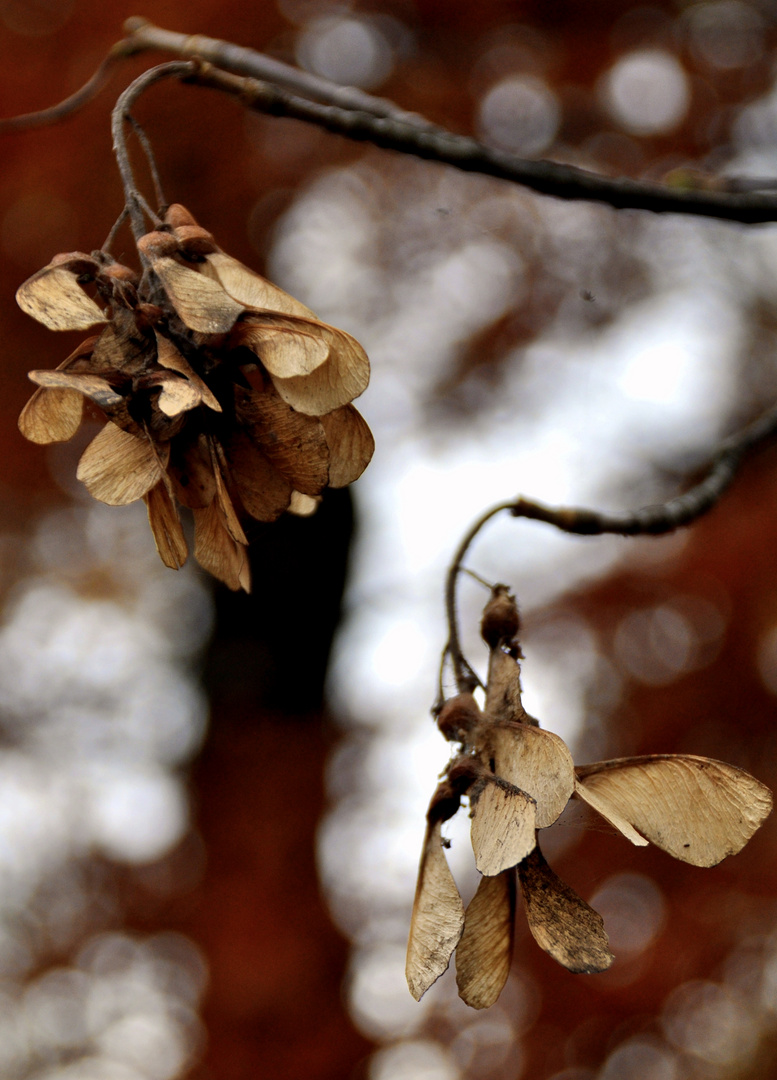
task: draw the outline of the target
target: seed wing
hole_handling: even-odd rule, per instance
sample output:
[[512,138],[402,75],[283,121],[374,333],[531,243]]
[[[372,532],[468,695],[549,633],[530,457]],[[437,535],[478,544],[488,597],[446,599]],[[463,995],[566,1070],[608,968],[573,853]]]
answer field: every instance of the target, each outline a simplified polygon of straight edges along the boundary
[[478,1009],[488,1008],[496,1002],[508,977],[513,953],[516,891],[514,870],[509,870],[492,877],[484,877],[468,906],[465,915],[464,929],[456,951],[456,968],[459,996],[471,1007]]
[[460,939],[464,923],[464,911],[462,901],[447,862],[442,845],[440,821],[427,828],[420,862],[407,951],[406,976],[410,992],[418,1000],[447,968],[452,954]]
[[650,841],[680,860],[699,866],[714,866],[727,856],[740,851],[772,810],[772,795],[766,787],[743,770],[722,762],[692,755],[657,755],[644,757],[620,759],[579,767],[577,774],[584,787],[612,807]]

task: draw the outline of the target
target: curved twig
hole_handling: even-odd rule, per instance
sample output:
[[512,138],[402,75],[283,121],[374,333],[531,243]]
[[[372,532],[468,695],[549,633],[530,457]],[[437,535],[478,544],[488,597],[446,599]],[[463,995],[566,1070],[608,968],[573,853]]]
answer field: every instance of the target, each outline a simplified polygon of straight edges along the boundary
[[112,114],[112,125],[113,147],[121,177],[132,230],[137,241],[146,231],[142,201],[136,185],[128,153],[124,130],[125,123],[133,123],[130,111],[136,100],[152,85],[167,78],[184,78],[193,74],[198,68],[197,62],[173,61],[148,70],[136,79],[120,96]]
[[568,533],[588,536],[610,534],[626,536],[647,535],[663,535],[692,523],[713,508],[735,477],[739,466],[748,452],[777,435],[777,405],[720,445],[705,477],[686,492],[664,503],[645,507],[623,515],[609,515],[590,509],[562,507],[555,508],[521,497],[498,504],[487,511],[470,527],[455,552],[446,577],[445,604],[449,636],[443,654],[443,662],[450,656],[458,692],[471,691],[482,683],[462,652],[458,629],[456,594],[457,584],[463,561],[472,543],[484,526],[498,513],[509,512],[513,517],[541,521]]
[[45,109],[8,118],[0,118],[0,133],[33,129],[53,124],[76,112],[96,98],[99,93],[107,83],[114,67],[118,61],[129,55],[125,48],[125,41],[119,41],[111,50],[88,81],[74,93],[59,103]]

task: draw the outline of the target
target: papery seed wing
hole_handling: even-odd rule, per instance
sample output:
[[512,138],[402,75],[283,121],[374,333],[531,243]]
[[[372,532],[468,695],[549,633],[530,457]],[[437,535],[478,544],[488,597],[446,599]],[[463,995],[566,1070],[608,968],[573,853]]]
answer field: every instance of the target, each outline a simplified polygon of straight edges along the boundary
[[347,405],[325,415],[320,418],[329,448],[330,455],[329,476],[329,486],[333,488],[345,487],[357,479],[369,464],[375,448],[374,438],[366,422],[353,405]]
[[516,891],[514,870],[508,870],[494,877],[484,877],[479,884],[478,890],[466,909],[464,929],[456,951],[456,972],[459,995],[467,1005],[477,1009],[487,1008],[496,1002],[508,977],[513,955]]
[[205,435],[201,434],[188,443],[177,439],[173,441],[169,473],[178,501],[183,505],[193,509],[201,509],[210,505],[216,494],[216,483],[209,445]]
[[37,444],[46,444],[67,441],[76,433],[80,426],[83,413],[83,396],[78,392],[68,389],[51,389],[39,388],[28,401],[18,419],[19,430],[26,439]]
[[427,827],[419,868],[417,884],[412,914],[406,961],[406,977],[411,994],[417,1001],[447,968],[464,926],[464,911],[462,901],[447,862],[441,840],[441,821]]
[[298,492],[313,496],[317,495],[326,487],[329,476],[330,451],[323,427],[317,418],[298,413],[282,400],[268,379],[268,384],[262,392],[235,387],[236,414],[240,423],[255,444],[272,464]]
[[766,787],[743,770],[722,762],[692,755],[656,755],[619,759],[578,767],[577,774],[584,787],[612,807],[650,841],[678,859],[697,866],[713,866],[729,855],[740,851],[772,810],[772,795]]
[[486,701],[484,713],[490,722],[503,721],[522,721],[527,717],[521,698],[520,666],[515,659],[498,647],[490,651]]
[[330,357],[330,335],[327,327],[312,320],[293,321],[274,316],[266,316],[242,323],[238,336],[240,343],[253,351],[270,374],[279,378],[307,377]]
[[648,841],[636,831],[626,818],[619,813],[614,804],[593,789],[588,787],[580,781],[576,780],[574,794],[594,810],[627,839],[637,846],[648,846]]
[[236,512],[222,475],[222,469],[228,466],[220,443],[216,440],[210,440],[211,457],[213,465],[213,472],[216,485],[216,502],[221,510],[223,521],[228,531],[237,544],[247,546],[248,542]]
[[159,555],[165,565],[173,569],[179,569],[186,561],[188,550],[181,523],[176,506],[168,491],[166,483],[163,479],[144,496],[148,512],[149,521]]
[[534,800],[519,789],[493,781],[486,781],[484,789],[476,796],[474,788],[470,794],[472,809],[471,837],[477,868],[483,875],[492,876],[517,865],[534,847],[536,842],[535,820],[536,805]]
[[536,802],[536,828],[546,828],[559,817],[573,792],[575,780],[573,759],[566,745],[560,737],[549,731],[524,723],[511,723],[503,722],[492,727],[489,732],[486,754],[493,760],[495,774],[530,795]]
[[28,377],[41,387],[70,389],[76,391],[82,395],[88,397],[102,408],[110,409],[122,404],[124,400],[123,396],[117,392],[109,382],[99,376],[86,373],[55,370],[51,371],[29,371]]
[[232,257],[223,252],[215,252],[206,256],[200,268],[201,273],[216,280],[233,299],[246,307],[282,314],[315,319],[316,317],[310,309],[279,288]]
[[218,283],[203,275],[182,265],[170,257],[163,256],[152,258],[153,269],[161,281],[165,291],[179,317],[189,329],[206,334],[217,334],[229,332],[245,308],[225,293]]
[[194,370],[185,358],[169,339],[156,332],[157,350],[157,361],[163,367],[183,375],[198,391],[202,403],[217,412],[222,412],[222,407],[210,389],[204,381]]
[[321,497],[312,497],[301,493],[297,491],[292,491],[290,502],[288,508],[288,512],[300,517],[308,517],[315,513],[321,501]]
[[82,330],[108,321],[103,311],[84,291],[78,284],[78,274],[61,266],[49,265],[36,273],[20,286],[16,294],[16,300],[23,311],[52,330]]
[[602,918],[553,872],[546,862],[540,850],[537,846],[518,868],[525,909],[531,933],[539,945],[564,967],[575,973],[592,973],[607,970],[614,958],[609,948]]
[[244,433],[238,431],[232,434],[225,448],[231,474],[244,508],[249,515],[258,521],[274,521],[289,508],[292,490],[290,482],[282,476],[265,455]]
[[218,503],[215,499],[207,508],[192,510],[195,526],[195,541],[194,556],[202,567],[234,591],[241,589],[250,593],[250,571],[246,549],[234,540],[227,527]]
[[149,342],[145,336],[139,333],[133,313],[121,307],[116,307],[113,312],[112,322],[104,329],[95,345],[89,367],[91,372],[96,373],[120,372],[126,376],[136,375],[143,371],[152,355]]
[[124,505],[140,499],[161,479],[164,471],[164,461],[159,454],[169,452],[157,450],[147,438],[135,436],[126,432],[109,422],[87,447],[81,457],[77,470],[77,478],[83,482],[93,497],[110,505]]
[[172,418],[199,406],[202,402],[202,396],[197,387],[187,380],[171,372],[170,374],[161,373],[157,376],[154,385],[159,385],[161,389],[157,402],[160,411],[167,416]]
[[274,385],[282,398],[299,412],[320,417],[349,403],[364,391],[369,381],[369,361],[361,346],[351,337],[342,331],[329,328],[330,336],[329,358],[309,374],[283,378],[271,373]]

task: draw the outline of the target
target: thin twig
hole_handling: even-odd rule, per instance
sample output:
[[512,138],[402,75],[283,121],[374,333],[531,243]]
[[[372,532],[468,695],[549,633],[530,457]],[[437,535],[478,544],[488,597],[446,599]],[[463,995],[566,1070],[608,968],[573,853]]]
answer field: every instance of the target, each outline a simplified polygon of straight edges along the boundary
[[54,124],[82,108],[93,100],[107,83],[114,67],[118,61],[130,54],[125,49],[125,41],[119,41],[111,50],[88,81],[78,90],[58,104],[38,111],[7,118],[0,118],[0,133],[27,130]]
[[233,94],[247,107],[271,115],[303,120],[356,141],[367,141],[375,145],[460,169],[518,183],[536,192],[562,199],[603,202],[617,209],[640,209],[658,213],[679,213],[754,224],[777,220],[777,199],[772,195],[727,193],[646,183],[625,178],[613,179],[572,166],[546,161],[530,161],[487,146],[472,138],[454,134],[440,127],[420,127],[392,117],[381,117],[365,112],[321,104],[288,93],[269,83],[233,75],[204,65],[189,81]]
[[149,139],[142,127],[133,116],[128,114],[127,118],[145,154],[155,192],[155,199],[157,207],[162,207],[166,201],[163,191],[160,177],[155,156]]
[[251,49],[201,35],[187,35],[159,28],[142,18],[135,17],[127,20],[123,27],[128,36],[121,45],[132,52],[151,50],[172,52],[181,57],[202,59],[225,71],[273,83],[310,100],[367,113],[376,117],[391,117],[416,126],[433,126],[420,115],[404,110],[389,100],[376,97],[355,87],[340,85]]
[[132,230],[137,241],[146,231],[142,199],[136,186],[127,148],[124,130],[125,123],[131,120],[130,111],[140,95],[157,82],[167,78],[184,78],[194,73],[198,67],[198,63],[192,62],[173,61],[153,68],[143,73],[122,93],[112,113],[112,125],[113,147],[121,177]]
[[777,435],[777,405],[721,444],[705,477],[686,492],[664,503],[645,507],[623,515],[610,515],[588,509],[563,507],[553,508],[522,497],[496,505],[483,514],[469,529],[457,548],[447,574],[445,594],[448,641],[443,652],[443,662],[450,656],[458,692],[471,691],[482,683],[462,652],[458,629],[457,604],[457,584],[463,561],[472,543],[484,526],[499,513],[508,512],[515,517],[545,522],[565,532],[588,536],[610,534],[626,536],[667,534],[692,523],[713,508],[733,480],[743,459],[751,450]]
[[[129,36],[116,44],[89,83],[69,99],[51,108],[0,122],[0,132],[53,124],[92,99],[104,83],[106,70],[116,59],[153,49],[200,58],[218,66],[190,80],[233,94],[253,109],[273,115],[296,118],[356,141],[369,141],[380,147],[517,183],[533,191],[561,199],[602,202],[617,209],[641,209],[656,213],[675,213],[754,224],[777,220],[777,197],[764,192],[775,182],[728,178],[697,187],[672,186],[611,177],[546,160],[527,160],[486,146],[469,137],[456,135],[385,99],[378,98],[353,87],[343,87],[255,51],[199,35],[189,36],[159,28],[137,17],[124,23]],[[294,90],[292,95],[278,87]]]

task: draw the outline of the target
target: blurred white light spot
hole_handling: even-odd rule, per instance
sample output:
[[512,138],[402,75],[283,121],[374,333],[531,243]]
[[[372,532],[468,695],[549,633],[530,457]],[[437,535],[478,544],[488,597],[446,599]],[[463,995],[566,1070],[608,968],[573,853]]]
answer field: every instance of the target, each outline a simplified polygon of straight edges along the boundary
[[387,620],[382,637],[375,644],[372,659],[373,674],[387,687],[398,684],[402,685],[410,678],[416,675],[426,660],[429,647],[429,634],[423,631],[418,623],[410,620]]
[[458,1080],[460,1074],[449,1054],[439,1043],[421,1039],[399,1043],[376,1052],[370,1060],[369,1071],[369,1080]]
[[690,99],[689,83],[685,72],[679,61],[672,54],[656,49],[646,49],[632,52],[619,59],[605,78],[602,91],[605,103],[615,120],[630,133],[641,135],[658,135],[674,130],[682,121],[686,114]]
[[356,1025],[368,1038],[386,1040],[411,1033],[422,1022],[426,1009],[415,1001],[409,993],[405,976],[406,951],[403,946],[381,946],[370,950],[356,951],[353,960],[353,970],[349,986],[349,1006]]
[[97,1040],[100,1047],[107,1055],[136,1069],[149,1080],[171,1080],[179,1074],[188,1057],[188,1051],[183,1033],[170,1015],[163,1013],[155,1015],[144,1013],[126,1016],[111,1025]]
[[537,78],[512,76],[498,83],[490,89],[481,102],[478,117],[479,136],[485,141],[503,149],[529,156],[536,155],[547,149],[555,138],[560,119],[560,111],[557,99],[547,84]]
[[682,341],[669,339],[659,342],[641,349],[632,355],[618,381],[619,388],[629,397],[635,400],[665,405],[684,400],[687,396],[689,381],[693,375],[695,360]]
[[635,1038],[622,1043],[608,1058],[603,1069],[598,1076],[598,1080],[678,1080],[681,1075],[677,1058],[668,1048],[643,1039]]
[[691,47],[697,56],[711,66],[727,70],[755,64],[762,55],[764,26],[760,15],[753,7],[738,0],[720,0],[720,2],[700,3],[687,10],[688,25]]
[[665,905],[661,891],[652,879],[637,873],[621,873],[608,878],[590,901],[592,907],[603,917],[611,948],[618,957],[632,957],[644,951],[655,939],[662,929],[665,917]]
[[299,38],[296,49],[297,60],[301,66],[337,83],[371,89],[388,79],[393,66],[393,54],[390,44],[374,22],[351,17],[329,16],[310,22]]
[[515,1076],[520,1073],[519,1063],[515,1060],[516,1040],[515,1026],[504,1017],[486,1017],[469,1024],[460,1031],[451,1044],[451,1051],[458,1065],[472,1076],[488,1076],[503,1067],[509,1055],[511,1070]]
[[131,863],[146,863],[158,859],[180,840],[187,826],[187,806],[180,781],[161,771],[125,771],[96,769],[90,779],[90,803],[88,819],[94,842],[113,858]]
[[670,606],[663,606],[653,609],[633,611],[622,619],[616,631],[614,642],[615,657],[620,667],[638,680],[651,685],[665,685],[673,681],[690,666],[695,637],[691,624],[683,614]]
[[705,981],[692,981],[682,985],[669,995],[663,1011],[663,1024],[666,1035],[677,1047],[713,1066],[744,1067],[755,1051],[759,1038],[759,1025],[756,1017],[746,1006],[740,996],[728,987]]

